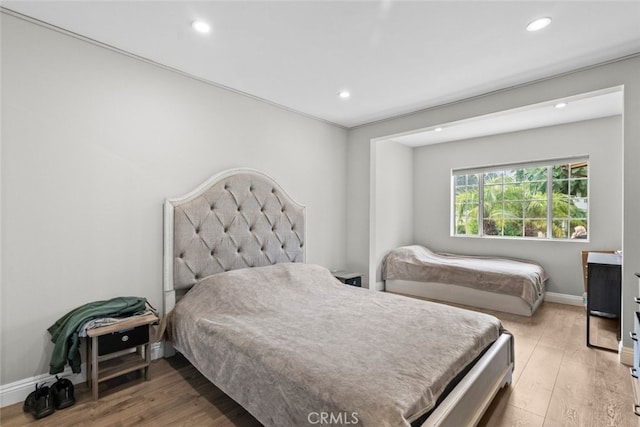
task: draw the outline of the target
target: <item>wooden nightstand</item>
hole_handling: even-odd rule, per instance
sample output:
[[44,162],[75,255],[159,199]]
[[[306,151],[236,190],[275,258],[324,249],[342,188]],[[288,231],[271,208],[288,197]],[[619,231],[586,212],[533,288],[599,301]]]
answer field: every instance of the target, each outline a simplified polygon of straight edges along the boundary
[[141,316],[135,316],[117,323],[93,329],[87,330],[87,384],[92,391],[93,399],[98,399],[99,383],[138,370],[144,374],[144,379],[149,380],[149,366],[151,361],[150,340],[150,329],[151,325],[158,322],[158,318],[154,313]]
[[361,284],[362,274],[360,273],[355,273],[343,271],[332,271],[331,273],[339,280],[343,283],[353,286],[361,287],[362,283]]

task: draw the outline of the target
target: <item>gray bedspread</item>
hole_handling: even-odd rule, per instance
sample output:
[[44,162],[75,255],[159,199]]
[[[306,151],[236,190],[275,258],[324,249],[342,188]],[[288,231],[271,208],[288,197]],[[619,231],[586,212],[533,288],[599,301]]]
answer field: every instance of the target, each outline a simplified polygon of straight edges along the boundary
[[210,380],[267,426],[299,426],[316,424],[323,413],[335,422],[331,425],[405,426],[431,409],[449,382],[499,336],[501,329],[500,321],[492,316],[438,304],[345,285],[336,280],[327,269],[315,265],[296,263],[236,270],[210,276],[197,283],[178,303],[168,317],[168,331],[177,350],[181,352]]
[[383,262],[382,273],[384,281],[393,279],[461,285],[487,291],[497,292],[520,297],[532,306],[538,298],[544,291],[544,283],[548,278],[547,274],[539,264],[529,261],[505,258],[470,256],[466,256],[443,253],[435,253],[422,246],[414,245],[397,248],[390,252]]

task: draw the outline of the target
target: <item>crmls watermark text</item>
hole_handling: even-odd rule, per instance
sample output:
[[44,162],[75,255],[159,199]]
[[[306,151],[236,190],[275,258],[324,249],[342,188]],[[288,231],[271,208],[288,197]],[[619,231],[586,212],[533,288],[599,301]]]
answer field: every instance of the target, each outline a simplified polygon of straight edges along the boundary
[[339,424],[341,425],[358,424],[359,420],[357,412],[337,412],[339,413],[331,412],[310,412],[307,417],[309,423],[313,425],[326,425]]

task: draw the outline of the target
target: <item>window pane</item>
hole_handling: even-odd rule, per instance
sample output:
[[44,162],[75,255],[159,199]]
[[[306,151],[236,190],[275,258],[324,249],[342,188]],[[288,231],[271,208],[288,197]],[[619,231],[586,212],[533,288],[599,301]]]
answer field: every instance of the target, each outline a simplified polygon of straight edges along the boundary
[[473,207],[466,203],[457,203],[456,206],[457,219],[463,220],[470,215],[470,214],[469,210]]
[[511,202],[504,202],[504,213],[505,217],[510,218],[518,219],[523,217],[523,203],[520,201],[515,201]]
[[525,207],[525,212],[524,216],[528,218],[546,218],[547,214],[547,199],[543,200],[531,200],[526,202]]
[[552,230],[554,238],[569,238],[569,223],[568,219],[554,219],[552,223]]
[[455,196],[454,215],[454,234],[468,235],[477,234],[478,232],[477,218],[478,214],[478,174],[460,174],[454,176],[454,192]]
[[522,200],[523,196],[523,189],[521,184],[506,184],[504,187],[504,196],[505,200]]
[[587,179],[576,179],[570,181],[570,189],[569,194],[573,196],[582,197],[588,197],[588,183]]
[[571,219],[570,224],[571,235],[570,238],[575,239],[588,239],[588,231],[586,227],[586,221],[572,220]]
[[501,184],[503,181],[503,171],[493,171],[489,172],[485,172],[483,177],[485,185],[486,184]]
[[546,198],[546,194],[547,182],[537,181],[535,182],[529,182],[523,183],[522,187],[523,191],[524,198]]
[[580,162],[582,163],[577,163],[571,164],[571,172],[570,176],[573,178],[588,178],[588,163],[584,162]]
[[478,215],[478,209],[476,204],[472,203],[457,203],[456,205],[457,209],[456,209],[462,219],[466,218],[470,216],[474,216],[477,217]]
[[503,204],[500,202],[495,203],[485,202],[483,206],[483,213],[484,218],[502,219],[503,211]]
[[478,174],[463,174],[461,175],[455,175],[455,185],[458,186],[471,185],[471,186],[479,184],[478,183]]
[[568,191],[569,187],[569,181],[567,180],[558,180],[554,179],[552,185],[553,185],[552,189],[555,194],[561,194],[566,195],[570,192]]
[[547,223],[546,219],[541,219],[529,220],[529,219],[525,221],[525,236],[529,237],[542,238],[546,238],[547,227]]
[[483,234],[486,235],[491,236],[495,236],[500,235],[498,227],[495,220],[489,219],[485,219],[483,222]]
[[504,180],[505,184],[507,182],[516,182],[517,180],[518,170],[505,169],[503,173]]
[[569,175],[568,173],[568,169],[567,165],[554,165],[552,169],[552,175],[554,179],[567,179]]
[[565,198],[558,197],[554,197],[553,202],[552,209],[554,217],[568,217],[571,204],[570,205],[569,199]]
[[477,214],[478,216],[477,204],[469,203],[457,203],[455,206],[455,218],[456,222],[455,229],[455,234],[477,234],[478,230],[477,223]]
[[523,236],[523,220],[509,220],[504,222],[504,235],[507,236],[518,237]]
[[524,169],[524,173],[527,178],[526,180],[532,182],[536,181],[537,182],[546,182],[547,178],[547,167],[536,167]]
[[455,190],[456,194],[456,199],[467,200],[468,198],[469,188],[470,187],[462,185],[464,186],[457,186]]
[[460,221],[456,226],[456,234],[465,235],[478,235],[478,222],[476,218],[471,218],[469,217],[464,220]]
[[484,184],[484,198],[485,202],[502,202],[503,198],[503,185],[490,185]]
[[[586,228],[588,216],[588,161],[576,162],[568,161],[564,163],[529,167],[520,165],[498,167],[494,170],[486,170],[480,173],[454,175],[454,201],[456,208],[454,213],[455,233],[494,236],[569,239],[577,226]],[[482,203],[482,221],[478,225],[478,215]],[[552,174],[551,189],[548,188],[548,174]],[[549,198],[553,202],[549,210]]]
[[572,206],[570,212],[570,218],[577,218],[585,220],[587,219],[587,211],[586,202],[582,199],[572,199]]

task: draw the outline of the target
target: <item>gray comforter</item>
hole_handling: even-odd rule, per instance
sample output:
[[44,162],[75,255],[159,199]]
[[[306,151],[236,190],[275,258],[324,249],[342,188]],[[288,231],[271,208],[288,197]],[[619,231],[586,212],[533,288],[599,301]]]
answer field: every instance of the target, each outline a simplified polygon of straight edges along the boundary
[[496,317],[442,305],[345,285],[336,280],[327,269],[315,265],[296,263],[230,271],[205,278],[196,284],[178,303],[168,318],[168,330],[176,347],[210,380],[267,426],[299,426],[315,424],[324,415],[335,422],[331,425],[405,426],[434,407],[436,400],[450,381],[500,335],[501,325]]
[[538,298],[544,291],[544,283],[549,277],[540,265],[531,261],[503,258],[472,256],[466,256],[443,253],[435,253],[422,246],[413,245],[398,248],[390,252],[386,257],[383,263],[382,274],[384,280],[403,280],[452,284],[470,287],[486,291],[497,292],[520,297],[532,306]]

